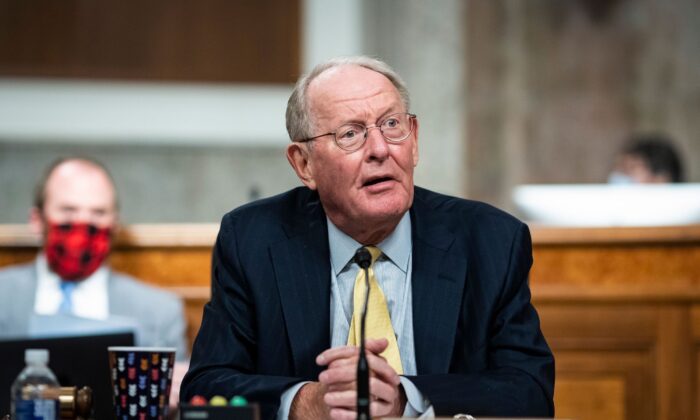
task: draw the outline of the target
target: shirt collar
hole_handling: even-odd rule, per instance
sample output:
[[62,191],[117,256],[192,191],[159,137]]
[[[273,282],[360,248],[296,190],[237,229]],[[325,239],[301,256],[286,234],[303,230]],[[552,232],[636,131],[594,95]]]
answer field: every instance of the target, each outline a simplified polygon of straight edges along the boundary
[[[86,279],[76,282],[72,293],[73,301],[73,314],[80,317],[95,319],[107,319],[109,314],[108,280],[110,269],[104,264]],[[63,299],[61,288],[62,281],[58,275],[50,270],[44,254],[40,253],[36,260],[37,286],[35,294],[35,304],[34,309],[35,313],[45,315],[52,315],[57,312]]]
[[[49,267],[45,254],[41,251],[36,259],[37,287],[37,294],[47,290],[53,293],[60,293],[61,285],[64,281],[54,272]],[[75,282],[75,291],[82,290],[91,293],[107,293],[108,283],[108,278],[111,270],[103,263],[95,272],[85,279]]]
[[[412,242],[411,223],[409,213],[406,212],[393,232],[379,244],[376,245],[399,269],[406,273],[408,269],[408,262],[412,247]],[[332,268],[337,276],[346,266],[350,262],[358,248],[362,246],[361,244],[343,232],[327,218],[329,246]]]

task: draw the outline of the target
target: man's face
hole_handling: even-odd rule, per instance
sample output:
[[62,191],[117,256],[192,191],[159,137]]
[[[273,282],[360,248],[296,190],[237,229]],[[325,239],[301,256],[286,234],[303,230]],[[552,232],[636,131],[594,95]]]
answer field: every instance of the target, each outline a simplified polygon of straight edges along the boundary
[[[413,171],[418,161],[417,140],[418,123],[414,120],[415,128],[409,138],[398,144],[388,143],[377,128],[370,129],[366,142],[359,150],[351,152],[340,149],[335,143],[332,136],[325,136],[317,139],[308,151],[301,149],[302,145],[292,143],[290,150],[295,149],[307,159],[301,169],[292,163],[303,182],[312,189],[317,189],[325,211],[331,221],[347,233],[356,224],[363,224],[369,227],[380,227],[384,224],[394,225],[411,206],[413,198]],[[307,92],[312,117],[315,124],[315,135],[336,130],[340,126],[347,123],[357,123],[373,127],[390,114],[406,112],[398,91],[386,77],[376,72],[357,66],[341,66],[326,71],[312,81]]]
[[642,157],[632,154],[626,154],[619,158],[616,168],[617,171],[626,175],[635,183],[640,184],[650,184],[667,183],[671,182],[671,177],[665,173],[657,174],[653,173],[647,162]]
[[42,214],[33,215],[32,219],[40,218],[41,230],[45,229],[44,222],[61,224],[66,223],[91,223],[101,228],[114,226],[117,218],[114,187],[105,173],[100,169],[85,162],[76,160],[63,163],[54,170],[46,183],[44,208]]

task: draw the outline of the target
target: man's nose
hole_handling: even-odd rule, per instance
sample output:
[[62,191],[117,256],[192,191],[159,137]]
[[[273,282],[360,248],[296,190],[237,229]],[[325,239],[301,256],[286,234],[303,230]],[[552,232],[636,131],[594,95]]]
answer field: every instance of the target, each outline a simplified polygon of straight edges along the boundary
[[388,155],[389,149],[388,144],[383,135],[379,127],[375,126],[370,126],[372,127],[367,127],[366,137],[366,147],[368,151],[368,157],[371,159],[375,159],[384,160]]
[[95,214],[91,211],[89,209],[85,209],[78,212],[77,216],[80,220],[85,221],[90,221],[95,219]]

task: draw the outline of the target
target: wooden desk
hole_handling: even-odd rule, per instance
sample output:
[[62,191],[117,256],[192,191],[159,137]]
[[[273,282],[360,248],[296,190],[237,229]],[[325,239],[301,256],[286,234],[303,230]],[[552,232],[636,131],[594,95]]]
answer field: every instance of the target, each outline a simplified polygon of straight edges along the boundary
[[555,399],[558,416],[585,419],[699,419],[700,381],[700,226],[659,228],[571,229],[532,228],[535,264],[530,275],[533,300],[541,316],[543,330],[555,354],[557,369]]
[[[555,398],[557,416],[584,420],[651,419],[668,420],[700,418],[700,314],[700,226],[652,228],[570,229],[534,227],[532,229],[535,261],[531,275],[533,300],[541,316],[543,331],[555,353],[557,368]],[[209,297],[211,247],[218,229],[217,225],[133,225],[121,232],[111,260],[114,267],[151,283],[171,289],[182,296],[186,303],[190,340],[194,337],[201,322],[202,307]],[[0,229],[0,266],[30,260],[35,256],[37,242],[24,225],[2,225]]]

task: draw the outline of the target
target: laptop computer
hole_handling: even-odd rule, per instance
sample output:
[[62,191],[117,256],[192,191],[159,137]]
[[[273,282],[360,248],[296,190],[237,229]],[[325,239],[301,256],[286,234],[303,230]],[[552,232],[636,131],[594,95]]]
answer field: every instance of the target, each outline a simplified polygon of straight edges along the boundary
[[11,389],[12,384],[25,365],[24,358],[25,349],[34,348],[41,348],[49,350],[49,367],[55,374],[61,386],[88,386],[93,390],[94,419],[106,419],[114,417],[113,400],[107,346],[134,346],[134,334],[129,332],[108,334],[61,337],[5,340],[0,341],[0,417],[10,412]]

